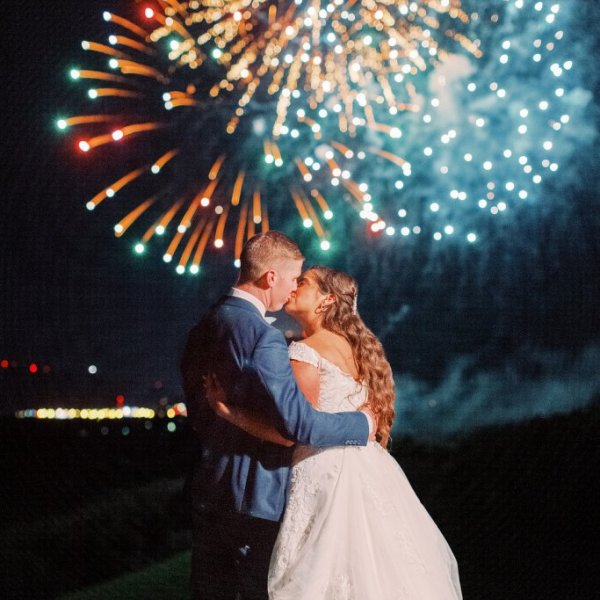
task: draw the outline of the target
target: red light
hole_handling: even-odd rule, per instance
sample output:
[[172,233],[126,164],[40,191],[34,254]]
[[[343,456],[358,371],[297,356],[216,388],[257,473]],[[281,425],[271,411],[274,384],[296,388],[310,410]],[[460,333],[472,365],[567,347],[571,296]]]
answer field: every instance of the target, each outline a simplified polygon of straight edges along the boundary
[[378,237],[382,235],[385,228],[385,223],[380,219],[367,225],[367,230],[370,235]]
[[88,142],[84,140],[83,140],[78,143],[78,145],[79,149],[83,152],[87,152],[90,150],[90,146]]
[[150,19],[154,17],[154,11],[152,8],[148,7],[147,7],[144,12],[146,18]]
[[29,372],[33,374],[37,373],[38,369],[38,367],[35,363],[31,363],[29,366]]
[[4,358],[1,362],[0,360],[0,367],[1,367],[5,369],[9,367],[9,361],[5,359]]
[[119,393],[116,397],[116,402],[118,406],[123,406],[125,401],[125,399],[124,395],[120,394]]
[[118,129],[118,130],[113,131],[111,135],[112,135],[113,140],[117,141],[121,140],[124,136],[124,134],[122,130]]

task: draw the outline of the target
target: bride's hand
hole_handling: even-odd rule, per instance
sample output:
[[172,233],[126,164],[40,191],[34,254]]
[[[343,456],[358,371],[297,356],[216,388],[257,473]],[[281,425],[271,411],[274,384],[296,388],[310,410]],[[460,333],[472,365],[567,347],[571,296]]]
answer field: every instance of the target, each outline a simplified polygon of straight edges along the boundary
[[369,436],[369,441],[376,441],[376,437],[378,426],[378,421],[376,416],[373,412],[368,406],[364,406],[360,411],[368,415],[371,420],[373,426]]
[[232,411],[226,403],[227,397],[225,392],[219,381],[214,373],[202,378],[203,379],[205,394],[208,403],[212,410],[219,416],[226,419],[231,419],[233,415]]

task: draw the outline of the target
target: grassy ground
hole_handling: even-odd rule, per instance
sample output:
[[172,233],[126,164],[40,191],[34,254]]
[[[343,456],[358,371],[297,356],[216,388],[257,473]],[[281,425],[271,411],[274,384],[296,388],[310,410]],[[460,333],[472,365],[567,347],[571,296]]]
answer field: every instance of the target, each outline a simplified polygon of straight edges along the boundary
[[149,600],[189,600],[189,569],[190,557],[189,552],[184,552],[164,561],[149,566],[143,569],[61,597],[57,600],[136,600],[140,599]]
[[[63,428],[7,429],[1,438],[9,443],[0,468],[0,540],[0,586],[3,600],[90,600],[175,600],[188,597],[190,530],[183,477],[188,450],[184,440],[141,431],[126,437],[80,436]],[[444,534],[457,558],[465,600],[589,600],[598,596],[600,548],[597,521],[600,492],[600,403],[583,411],[483,430],[445,445],[429,445],[407,439],[399,440],[394,454],[419,497]]]

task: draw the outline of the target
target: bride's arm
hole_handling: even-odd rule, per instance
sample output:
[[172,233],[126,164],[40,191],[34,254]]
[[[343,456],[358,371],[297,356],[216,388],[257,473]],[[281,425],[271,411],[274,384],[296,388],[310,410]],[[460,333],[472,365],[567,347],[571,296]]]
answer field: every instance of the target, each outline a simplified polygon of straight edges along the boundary
[[292,369],[300,389],[306,398],[314,408],[319,409],[319,371],[317,367],[305,362],[292,359],[291,362]]
[[222,418],[253,436],[269,442],[289,447],[294,445],[295,442],[284,437],[272,426],[265,421],[253,415],[249,411],[236,407],[232,407],[226,403],[226,395],[216,376],[213,375],[205,379],[205,393],[208,403],[215,413]]

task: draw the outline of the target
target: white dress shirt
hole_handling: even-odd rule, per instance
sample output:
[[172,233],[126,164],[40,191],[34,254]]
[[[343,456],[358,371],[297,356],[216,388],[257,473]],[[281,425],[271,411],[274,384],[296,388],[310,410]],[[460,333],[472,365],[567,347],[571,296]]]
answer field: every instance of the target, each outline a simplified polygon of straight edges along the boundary
[[258,309],[265,320],[270,324],[276,321],[276,317],[270,317],[266,316],[266,308],[262,301],[261,301],[253,295],[243,290],[236,287],[233,287],[230,292],[230,296],[239,298],[247,301],[254,305]]
[[266,308],[262,301],[253,295],[237,287],[233,287],[230,291],[230,296],[239,298],[247,301],[254,305],[260,312],[260,313],[264,318],[266,313]]

